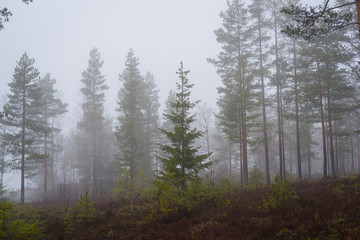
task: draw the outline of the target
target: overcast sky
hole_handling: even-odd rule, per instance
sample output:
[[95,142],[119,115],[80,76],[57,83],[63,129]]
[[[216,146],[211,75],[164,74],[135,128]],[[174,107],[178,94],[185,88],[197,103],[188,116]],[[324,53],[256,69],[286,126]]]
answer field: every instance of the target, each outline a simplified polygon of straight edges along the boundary
[[121,85],[117,78],[124,68],[125,57],[130,48],[134,49],[136,55],[140,61],[140,69],[143,75],[148,71],[153,73],[160,92],[162,107],[170,89],[175,89],[175,83],[178,79],[175,73],[179,67],[180,60],[184,62],[184,68],[191,71],[189,77],[190,81],[195,84],[192,94],[194,100],[201,100],[216,109],[217,93],[216,89],[221,83],[215,68],[205,60],[209,57],[216,57],[221,48],[216,41],[213,31],[221,26],[220,12],[227,9],[226,0],[100,0],[36,0],[28,5],[23,4],[21,0],[2,0],[0,7],[7,7],[12,11],[13,15],[0,33],[0,98],[9,92],[7,84],[11,81],[16,62],[26,51],[30,58],[35,58],[35,67],[39,69],[42,77],[49,72],[57,81],[56,87],[63,95],[63,101],[70,103],[67,119],[74,123],[79,115],[82,101],[80,92],[81,84],[81,72],[87,68],[90,50],[94,47],[98,48],[101,53],[104,64],[101,70],[107,79],[107,83],[110,88],[106,93],[107,98],[106,113],[115,117],[117,93]]

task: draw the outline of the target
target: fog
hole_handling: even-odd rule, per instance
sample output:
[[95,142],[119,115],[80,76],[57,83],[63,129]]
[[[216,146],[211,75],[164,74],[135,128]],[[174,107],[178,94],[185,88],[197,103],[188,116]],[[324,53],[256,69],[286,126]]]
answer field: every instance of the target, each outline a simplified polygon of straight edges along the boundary
[[[215,67],[208,63],[206,59],[216,57],[220,50],[220,46],[215,40],[214,29],[221,27],[221,20],[218,14],[227,8],[226,0],[186,0],[180,1],[158,0],[135,0],[131,1],[117,0],[36,0],[28,5],[19,0],[3,0],[0,7],[7,7],[13,14],[0,32],[0,97],[5,96],[9,92],[8,84],[11,80],[17,60],[26,52],[30,58],[35,58],[35,67],[39,69],[41,78],[47,73],[57,80],[56,87],[61,95],[64,102],[69,103],[69,112],[65,115],[64,124],[65,134],[69,128],[75,127],[79,117],[82,100],[80,92],[81,84],[81,73],[87,68],[90,50],[94,47],[98,48],[104,61],[102,73],[106,78],[106,83],[110,88],[106,93],[106,114],[115,117],[117,94],[121,86],[118,75],[123,71],[126,53],[132,48],[139,59],[140,63],[139,67],[143,75],[148,71],[154,74],[155,81],[160,91],[161,114],[165,100],[170,89],[174,89],[177,79],[176,72],[182,60],[184,64],[184,68],[191,71],[189,78],[194,85],[192,92],[192,99],[208,103],[216,112],[217,88],[221,83],[220,78],[216,73]],[[10,188],[17,187],[18,177],[11,177],[5,184]],[[314,4],[321,1],[302,1],[308,4]]]
[[35,65],[43,76],[47,73],[51,73],[52,77],[57,79],[57,88],[64,95],[62,99],[70,104],[70,113],[67,117],[69,121],[73,119],[71,115],[77,113],[81,101],[79,91],[81,84],[81,72],[86,69],[90,50],[94,47],[98,48],[104,61],[102,72],[105,76],[110,89],[107,93],[107,113],[113,116],[116,103],[116,96],[121,84],[118,79],[118,75],[123,71],[126,54],[130,48],[134,49],[136,55],[140,60],[140,69],[143,74],[147,71],[151,71],[154,75],[156,83],[160,89],[161,103],[165,100],[169,90],[174,88],[176,79],[176,72],[179,66],[179,62],[183,60],[185,68],[191,70],[190,80],[195,84],[193,91],[193,99],[200,99],[215,108],[217,92],[216,88],[221,83],[214,67],[205,60],[209,57],[214,57],[218,54],[220,47],[215,38],[213,31],[221,26],[221,20],[218,16],[221,11],[227,9],[226,1],[218,0],[177,1],[157,0],[150,1],[144,0],[128,1],[108,0],[104,1],[94,0],[56,1],[36,0],[27,6],[20,1],[6,0],[1,3],[12,11],[13,15],[0,33],[0,97],[8,92],[8,84],[11,80],[16,62],[26,51],[30,57],[35,59]]

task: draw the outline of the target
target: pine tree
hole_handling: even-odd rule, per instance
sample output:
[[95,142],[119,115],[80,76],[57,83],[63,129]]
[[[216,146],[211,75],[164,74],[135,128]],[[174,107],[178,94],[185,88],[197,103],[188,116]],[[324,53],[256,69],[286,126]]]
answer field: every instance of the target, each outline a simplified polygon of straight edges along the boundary
[[189,71],[184,71],[182,62],[180,68],[177,73],[180,79],[180,81],[176,83],[177,89],[175,102],[170,102],[171,109],[171,113],[164,116],[175,125],[171,131],[161,129],[161,132],[170,140],[171,144],[167,145],[160,145],[161,149],[168,157],[159,157],[163,165],[163,170],[160,177],[165,178],[169,176],[173,176],[172,180],[174,185],[181,190],[186,190],[188,183],[197,179],[199,172],[209,166],[211,163],[204,163],[204,160],[208,158],[208,154],[198,155],[198,148],[194,147],[195,140],[202,136],[203,133],[195,128],[191,128],[191,124],[195,121],[195,115],[191,115],[191,111],[198,102],[190,102],[190,89],[194,86],[189,81],[187,77]]
[[257,50],[258,62],[258,71],[257,75],[260,77],[261,91],[262,114],[263,120],[263,136],[265,159],[265,166],[266,184],[270,184],[269,154],[268,143],[268,135],[266,111],[265,86],[265,66],[264,68],[266,56],[265,49],[265,45],[269,39],[269,36],[267,36],[267,31],[269,21],[264,17],[266,9],[265,1],[261,0],[254,0],[252,4],[249,7],[249,11],[251,14],[251,18],[256,22],[254,28],[255,32],[256,32],[254,41],[257,46]]
[[105,84],[106,78],[101,74],[100,69],[103,64],[100,53],[95,47],[90,52],[90,58],[88,62],[88,68],[82,72],[82,77],[81,82],[85,85],[81,90],[84,97],[84,102],[82,105],[82,109],[83,115],[81,120],[78,124],[78,127],[85,132],[91,140],[91,153],[92,158],[91,165],[91,182],[92,196],[97,198],[99,189],[98,188],[98,169],[101,164],[99,156],[101,150],[98,146],[99,136],[101,132],[104,119],[103,113],[104,109],[105,94],[104,91],[109,87]]
[[273,50],[274,54],[274,58],[273,65],[275,70],[271,80],[272,80],[272,84],[276,87],[276,96],[277,122],[278,142],[279,152],[278,150],[279,162],[279,171],[280,179],[285,179],[285,145],[283,128],[284,124],[283,113],[283,93],[285,85],[286,75],[287,69],[287,60],[284,55],[285,51],[284,51],[286,44],[284,37],[285,36],[280,34],[280,25],[284,20],[283,16],[280,13],[280,9],[284,3],[283,1],[275,0],[270,0],[272,1],[267,1],[267,5],[271,13],[271,24],[273,32],[274,38]]
[[239,144],[241,175],[241,182],[247,181],[248,175],[248,156],[249,134],[249,128],[256,126],[255,121],[260,114],[256,111],[259,107],[260,91],[260,85],[254,81],[254,67],[251,58],[252,43],[249,41],[253,33],[249,25],[247,10],[244,3],[238,0],[228,1],[228,10],[225,12],[221,12],[220,16],[223,20],[223,27],[215,31],[218,43],[222,44],[222,50],[216,59],[207,60],[217,68],[217,72],[221,77],[223,85],[217,89],[220,96],[218,101],[219,109],[220,123],[228,134],[229,139]]
[[53,142],[54,135],[60,133],[62,129],[54,127],[54,123],[56,119],[67,112],[67,108],[68,104],[62,102],[61,99],[56,96],[57,91],[54,87],[56,80],[51,78],[51,76],[48,72],[39,82],[39,86],[42,93],[40,101],[41,101],[40,115],[41,121],[44,131],[42,132],[41,141],[43,145],[43,149],[44,161],[43,165],[44,171],[44,201],[47,198],[48,180],[49,169],[53,167],[54,158],[56,147],[54,141]]
[[4,111],[8,114],[3,123],[9,127],[9,131],[5,136],[8,142],[12,142],[11,152],[16,160],[20,155],[21,185],[21,204],[25,204],[25,172],[29,173],[32,162],[31,163],[32,157],[35,153],[31,147],[37,134],[41,128],[38,121],[38,117],[41,93],[38,83],[39,71],[33,66],[35,61],[34,59],[30,59],[25,52],[17,63],[14,72],[12,81],[8,84],[11,92],[8,96],[8,102],[4,107]]

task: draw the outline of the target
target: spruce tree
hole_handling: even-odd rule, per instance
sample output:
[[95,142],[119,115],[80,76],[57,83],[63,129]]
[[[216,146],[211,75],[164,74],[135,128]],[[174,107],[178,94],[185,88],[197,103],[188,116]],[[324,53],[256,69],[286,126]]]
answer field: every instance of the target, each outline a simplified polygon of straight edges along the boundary
[[101,74],[100,69],[103,64],[100,53],[95,47],[90,52],[90,58],[88,62],[88,68],[82,72],[82,77],[81,82],[85,85],[81,90],[84,97],[84,102],[82,105],[82,109],[83,115],[81,120],[78,124],[78,127],[86,133],[90,139],[90,146],[92,159],[91,164],[91,192],[93,197],[98,197],[98,169],[101,164],[99,156],[100,152],[99,146],[99,136],[102,130],[104,116],[103,112],[104,108],[105,95],[104,91],[109,87],[105,84],[106,78]]
[[155,160],[156,156],[158,143],[159,139],[159,126],[160,122],[159,117],[159,106],[160,108],[159,99],[159,91],[156,84],[154,80],[153,74],[149,72],[145,75],[144,81],[145,85],[144,94],[145,92],[143,104],[144,122],[146,140],[145,142],[146,156],[146,160],[143,165],[148,179],[152,178],[152,165]]
[[184,71],[182,62],[180,68],[177,73],[180,79],[180,81],[176,83],[177,89],[175,102],[170,102],[171,110],[170,114],[165,114],[166,119],[173,123],[173,129],[169,131],[161,128],[161,132],[170,140],[171,144],[160,145],[161,150],[166,154],[166,157],[160,157],[163,167],[160,177],[166,178],[170,175],[173,178],[169,180],[180,190],[186,190],[189,182],[196,180],[200,171],[208,167],[210,164],[203,161],[208,158],[208,154],[197,154],[199,149],[194,146],[195,140],[202,136],[203,133],[195,128],[192,128],[191,124],[195,121],[195,115],[191,115],[191,110],[195,107],[198,102],[190,102],[190,89],[194,86],[189,81],[187,77],[189,71]]
[[38,120],[41,92],[38,86],[39,72],[33,65],[34,65],[35,60],[28,57],[25,52],[17,63],[14,72],[12,81],[8,84],[11,92],[8,96],[8,103],[4,106],[4,110],[8,115],[4,120],[4,124],[9,127],[9,131],[5,137],[12,145],[11,152],[15,159],[19,159],[20,155],[21,185],[21,204],[25,204],[25,172],[29,173],[30,168],[32,164],[32,156],[35,155],[32,145],[41,127]]
[[118,78],[124,83],[118,94],[118,106],[117,110],[119,114],[118,119],[119,124],[116,128],[116,132],[115,134],[119,151],[119,155],[117,158],[120,164],[122,174],[121,178],[125,181],[125,188],[130,197],[130,205],[132,206],[135,190],[135,179],[139,177],[141,171],[141,167],[145,160],[145,134],[144,123],[143,102],[145,94],[144,91],[145,84],[138,68],[139,62],[138,58],[136,58],[132,49],[131,48],[126,57],[125,68]]

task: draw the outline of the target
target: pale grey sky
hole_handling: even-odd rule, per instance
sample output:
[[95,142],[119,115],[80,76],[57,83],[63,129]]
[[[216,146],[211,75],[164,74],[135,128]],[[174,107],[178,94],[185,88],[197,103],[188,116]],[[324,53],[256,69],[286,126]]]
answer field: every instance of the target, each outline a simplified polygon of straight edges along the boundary
[[217,0],[178,1],[160,0],[134,0],[130,1],[118,0],[90,0],[62,1],[36,0],[27,6],[20,1],[10,0],[2,1],[1,5],[8,7],[14,14],[0,33],[0,95],[7,93],[7,83],[11,81],[13,72],[16,62],[22,55],[26,51],[30,57],[35,59],[35,65],[43,76],[49,71],[57,81],[57,87],[64,95],[64,100],[71,103],[70,109],[78,112],[80,103],[81,72],[86,69],[90,50],[94,47],[98,48],[104,61],[102,72],[106,77],[110,89],[107,93],[107,112],[112,116],[116,105],[116,95],[121,85],[117,76],[123,71],[126,54],[130,48],[134,49],[136,55],[140,60],[140,69],[144,75],[148,70],[154,74],[155,80],[161,90],[161,102],[165,99],[169,90],[175,87],[176,74],[180,61],[184,61],[184,67],[191,70],[190,79],[195,85],[193,92],[194,98],[204,100],[215,106],[216,96],[216,88],[219,83],[219,79],[213,66],[207,63],[206,57],[215,57],[220,48],[215,39],[213,30],[220,27],[219,12],[226,7],[226,2]]
[[140,70],[144,75],[148,70],[153,73],[157,84],[160,89],[161,102],[163,106],[169,90],[175,88],[176,74],[180,61],[184,62],[185,69],[191,70],[189,77],[190,81],[195,84],[192,93],[194,100],[200,99],[215,108],[217,95],[216,89],[220,84],[220,79],[216,73],[216,69],[205,60],[209,57],[215,57],[220,50],[220,46],[216,41],[213,31],[221,26],[220,11],[227,9],[226,0],[184,0],[180,1],[164,0],[44,0],[36,0],[28,5],[23,4],[21,0],[2,0],[0,7],[6,6],[12,11],[13,15],[0,33],[0,97],[8,93],[8,84],[11,80],[16,62],[25,52],[36,61],[35,65],[43,77],[48,71],[57,81],[57,89],[63,93],[63,101],[70,103],[70,113],[67,118],[72,122],[78,120],[71,115],[79,114],[81,99],[80,91],[81,85],[81,72],[86,69],[90,50],[94,47],[98,48],[104,61],[102,72],[106,77],[110,90],[106,92],[107,98],[106,110],[109,115],[115,116],[116,96],[121,84],[118,80],[118,75],[123,71],[126,54],[130,48],[134,49],[136,55],[140,60]]

